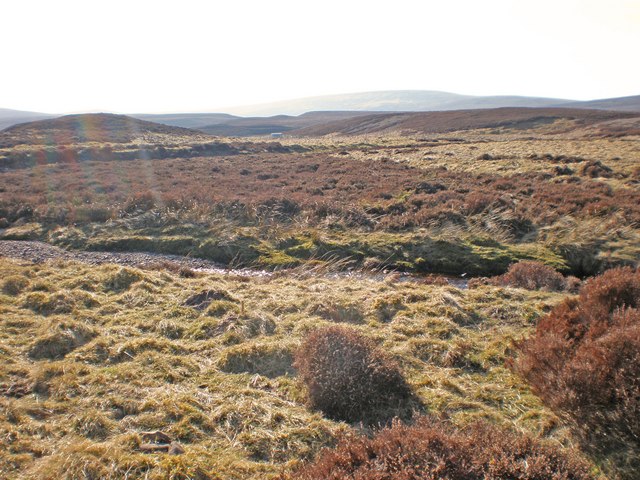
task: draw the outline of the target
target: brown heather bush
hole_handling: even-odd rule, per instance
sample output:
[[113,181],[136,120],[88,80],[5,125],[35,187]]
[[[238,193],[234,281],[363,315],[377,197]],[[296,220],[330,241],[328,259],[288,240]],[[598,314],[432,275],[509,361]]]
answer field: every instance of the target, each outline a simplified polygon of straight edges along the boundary
[[540,262],[524,260],[511,265],[506,273],[495,278],[490,282],[498,285],[507,286],[532,290],[538,290],[542,289],[550,291],[561,291],[566,289],[567,285],[566,279],[561,274],[551,267]]
[[410,397],[410,390],[397,364],[387,357],[375,347],[373,341],[363,336],[353,329],[339,326],[331,326],[316,330],[309,334],[296,353],[294,365],[308,390],[308,400],[311,407],[324,412],[329,418],[351,422],[373,423],[384,420],[384,412],[402,403]]
[[[586,282],[581,289],[578,297],[565,300],[540,321],[534,335],[518,345],[519,355],[510,365],[525,378],[544,402],[561,415],[572,422],[588,446],[604,454],[625,445],[640,453],[640,271],[625,267],[610,270]],[[640,456],[634,460],[640,468]]]
[[[43,165],[3,172],[5,191],[0,193],[0,217],[12,222],[21,218],[65,224],[100,221],[117,215],[134,216],[148,211],[185,210],[197,205],[200,211],[223,215],[245,222],[260,221],[266,217],[286,222],[295,216],[321,222],[330,213],[348,225],[395,231],[413,227],[452,223],[464,224],[468,216],[497,210],[507,218],[517,218],[536,226],[548,225],[565,216],[577,218],[611,218],[612,213],[617,212],[624,224],[640,221],[640,192],[636,189],[614,188],[594,178],[610,175],[602,164],[589,164],[581,177],[564,177],[581,180],[577,183],[556,181],[558,177],[547,174],[524,172],[509,176],[413,167],[403,162],[374,162],[364,171],[354,168],[351,159],[319,153],[302,156],[288,156],[285,163],[281,154],[243,155],[229,162],[223,158],[177,158],[172,161],[150,162],[138,159],[125,162],[91,162],[94,175],[88,180],[79,168],[53,168]],[[76,198],[83,198],[87,205],[80,208],[74,203]],[[515,238],[522,235],[520,227],[511,232]],[[405,199],[398,199],[405,192],[413,192]],[[94,185],[92,178],[100,178],[99,186]],[[149,171],[149,175],[138,175],[141,170]],[[273,178],[273,171],[277,171],[281,178]],[[54,192],[46,185],[58,185]],[[275,189],[280,192],[278,198],[273,197]]]
[[336,448],[322,451],[316,461],[283,478],[290,480],[340,480],[347,479],[370,480],[486,480],[490,479],[535,480],[583,480],[592,479],[587,464],[573,452],[528,436],[514,433],[487,423],[476,423],[462,430],[455,429],[449,425],[424,417],[411,427],[396,422],[389,428],[383,429],[372,438],[361,436],[348,437],[340,442]]

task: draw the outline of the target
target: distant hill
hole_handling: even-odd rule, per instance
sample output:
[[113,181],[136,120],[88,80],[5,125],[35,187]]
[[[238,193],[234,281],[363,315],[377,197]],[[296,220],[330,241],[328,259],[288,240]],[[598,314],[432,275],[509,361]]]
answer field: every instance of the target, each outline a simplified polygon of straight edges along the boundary
[[295,115],[311,111],[379,111],[383,112],[430,111],[484,108],[513,107],[545,107],[570,102],[570,100],[547,98],[512,96],[470,96],[438,91],[410,90],[401,90],[397,91],[384,91],[366,92],[302,98],[285,101],[226,109],[231,113],[238,115],[253,116],[263,116],[280,114]]
[[50,118],[56,117],[56,115],[34,112],[23,111],[0,108],[0,131],[10,126],[20,123],[35,121]]
[[224,113],[179,113],[175,114],[132,114],[128,116],[139,119],[173,126],[198,129],[202,127],[229,122],[241,118],[236,116]]
[[[229,136],[240,136],[263,135],[276,132],[285,132],[309,127],[326,122],[381,112],[386,113],[443,111],[503,108],[560,108],[591,109],[640,112],[640,95],[587,101],[576,101],[564,99],[520,96],[475,96],[428,90],[392,90],[388,91],[361,92],[337,95],[309,97],[256,105],[242,106],[225,109],[225,113],[132,114],[128,116],[140,120],[149,121],[171,126],[198,129],[209,134]],[[56,117],[48,114],[0,109],[0,130],[15,124]]]
[[198,130],[212,135],[227,136],[244,136],[265,135],[278,132],[282,133],[297,129],[305,128],[324,124],[330,122],[364,116],[373,114],[370,112],[339,112],[323,111],[321,112],[308,112],[298,116],[281,115],[269,117],[236,117],[230,120],[224,121],[216,124],[199,127]]
[[301,98],[277,102],[231,108],[224,110],[235,115],[250,116],[269,116],[281,114],[296,115],[311,111],[345,111],[402,112],[438,111],[498,108],[507,107],[522,107],[541,108],[546,107],[579,108],[631,111],[640,111],[640,96],[605,99],[589,101],[578,101],[554,98],[519,96],[479,96],[463,95],[447,92],[423,90],[392,90],[388,91],[361,92],[345,94]]
[[69,115],[51,119],[37,121],[15,125],[0,132],[0,146],[7,147],[22,144],[52,144],[59,145],[90,142],[127,143],[135,140],[156,141],[168,136],[179,137],[190,137],[205,136],[202,132],[184,128],[171,126],[137,119],[123,115],[99,113],[97,114],[85,114]]
[[558,105],[562,107],[577,108],[602,109],[608,110],[625,111],[640,112],[640,95],[636,96],[633,96],[587,101],[571,102],[566,104]]
[[332,134],[349,135],[380,133],[442,133],[461,130],[504,127],[515,129],[526,129],[552,123],[560,119],[574,120],[573,126],[568,128],[584,127],[601,123],[606,124],[616,122],[616,126],[620,128],[620,121],[640,118],[640,113],[579,109],[555,108],[500,108],[498,109],[478,109],[432,112],[375,114],[336,121],[292,131],[293,135],[310,136],[319,136]]

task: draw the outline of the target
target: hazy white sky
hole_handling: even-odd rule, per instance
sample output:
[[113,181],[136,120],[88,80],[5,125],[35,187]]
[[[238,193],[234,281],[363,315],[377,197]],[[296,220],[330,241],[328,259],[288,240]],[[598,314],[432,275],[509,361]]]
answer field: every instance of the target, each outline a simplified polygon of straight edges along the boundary
[[66,0],[3,0],[0,4],[0,107],[56,113],[79,111],[153,112],[222,110],[226,106],[258,103],[306,96],[388,89],[422,89],[481,95],[508,94],[586,99],[640,94],[640,0],[407,0],[369,1],[233,0],[226,1]]

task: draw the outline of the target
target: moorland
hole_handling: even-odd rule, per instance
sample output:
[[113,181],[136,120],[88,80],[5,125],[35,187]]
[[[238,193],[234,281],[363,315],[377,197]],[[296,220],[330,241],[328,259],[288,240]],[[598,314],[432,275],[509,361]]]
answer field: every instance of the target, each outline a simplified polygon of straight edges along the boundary
[[[638,413],[637,382],[638,337],[640,230],[640,113],[589,110],[523,108],[448,112],[360,115],[290,130],[285,137],[213,137],[205,132],[113,115],[77,115],[13,126],[0,133],[0,242],[44,242],[71,252],[64,259],[37,263],[1,250],[0,341],[0,475],[9,478],[397,478],[349,471],[347,457],[364,466],[375,457],[388,467],[432,451],[435,444],[456,445],[430,462],[454,478],[633,478],[638,466],[638,425],[627,420]],[[158,260],[131,266],[87,263],[77,252],[151,252]],[[588,373],[578,369],[552,380],[541,366],[571,365],[574,352],[601,360]],[[596,371],[609,375],[588,395],[574,389]],[[322,343],[355,354],[336,369]],[[200,269],[180,263],[180,257],[204,259],[231,271]],[[504,438],[495,452],[473,450],[478,438]],[[455,477],[456,458],[470,455],[479,460]],[[417,440],[407,454],[400,438],[433,439],[428,449]],[[358,378],[367,378],[369,387],[351,391]],[[322,389],[346,380],[343,392]],[[317,357],[330,362],[321,368],[306,361]],[[389,461],[389,444],[403,453]],[[326,371],[346,372],[342,378],[322,376]],[[379,399],[379,391],[399,393]],[[419,472],[432,468],[416,461]],[[361,365],[379,365],[373,373]]]

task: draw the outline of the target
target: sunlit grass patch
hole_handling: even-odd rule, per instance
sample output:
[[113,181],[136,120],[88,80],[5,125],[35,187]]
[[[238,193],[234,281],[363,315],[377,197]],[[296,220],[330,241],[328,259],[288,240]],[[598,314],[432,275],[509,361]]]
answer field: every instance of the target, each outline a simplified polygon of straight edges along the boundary
[[[331,419],[306,407],[306,390],[292,362],[306,335],[325,326],[346,325],[364,335],[397,364],[415,396],[408,408],[447,414],[459,426],[481,418],[542,434],[566,445],[571,439],[567,431],[514,374],[503,367],[512,341],[531,331],[536,319],[561,299],[563,294],[486,286],[468,290],[411,281],[388,281],[374,277],[351,278],[338,275],[278,275],[257,278],[203,273],[188,279],[170,270],[143,270],[110,265],[92,266],[69,262],[22,265],[0,258],[0,264],[9,275],[28,279],[29,284],[19,294],[0,296],[0,436],[10,439],[10,447],[0,458],[0,472],[10,477],[50,478],[50,474],[78,476],[85,470],[96,475],[120,475],[129,470],[131,478],[161,478],[199,475],[203,478],[268,478],[314,457],[322,447],[334,445],[340,434],[359,427]],[[141,453],[141,432],[162,430],[186,451],[179,455]],[[33,305],[47,305],[47,315],[34,312]],[[411,417],[411,412],[393,408],[386,412]],[[48,312],[60,303],[62,312]]]

